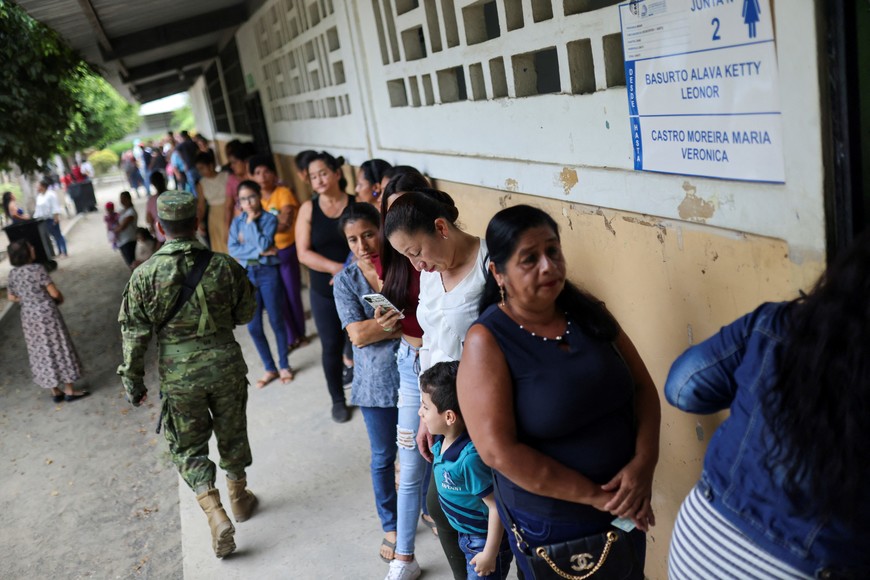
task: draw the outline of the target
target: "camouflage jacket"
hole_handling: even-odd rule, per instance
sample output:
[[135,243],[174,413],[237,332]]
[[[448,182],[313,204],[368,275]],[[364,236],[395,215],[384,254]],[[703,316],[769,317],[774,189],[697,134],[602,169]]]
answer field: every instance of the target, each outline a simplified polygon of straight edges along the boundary
[[[131,400],[139,399],[146,391],[144,383],[144,355],[152,335],[165,320],[175,304],[187,273],[192,267],[197,251],[206,248],[192,238],[170,240],[147,261],[134,270],[123,294],[119,318],[122,334],[124,359],[117,371]],[[183,345],[189,347],[198,341],[206,345],[217,336],[231,336],[234,326],[247,323],[252,319],[256,305],[254,292],[245,270],[227,254],[214,253],[196,291],[159,333],[157,338],[161,348]],[[160,356],[160,381],[194,378],[203,369],[245,377],[246,369],[238,344],[232,341],[222,347],[189,352],[180,360],[168,360],[166,356]]]

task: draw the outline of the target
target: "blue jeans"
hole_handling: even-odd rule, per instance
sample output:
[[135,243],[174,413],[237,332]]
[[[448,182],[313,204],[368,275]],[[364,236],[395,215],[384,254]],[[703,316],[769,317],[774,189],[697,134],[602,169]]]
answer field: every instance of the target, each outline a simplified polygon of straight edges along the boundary
[[[514,522],[519,528],[524,541],[532,548],[550,544],[565,542],[585,536],[601,533],[613,528],[609,526],[603,528],[599,525],[591,525],[587,522],[579,521],[559,521],[521,510],[511,504],[508,508]],[[629,580],[644,580],[643,572],[645,560],[646,542],[646,534],[636,529],[629,534],[632,544],[635,559],[637,564]],[[509,528],[508,519],[505,512],[505,506],[497,499],[497,508],[502,521],[507,531],[507,535],[510,547],[516,557],[517,568],[523,572],[525,578],[534,578],[534,574],[525,561],[525,557],[516,544],[516,540]]]
[[396,553],[403,555],[413,555],[415,550],[415,537],[421,510],[425,513],[426,495],[431,477],[431,464],[424,459],[417,449],[415,439],[420,421],[418,413],[421,402],[418,378],[419,370],[419,359],[418,350],[403,339],[398,349],[397,360],[400,379],[398,409],[398,420],[396,429],[400,467],[400,477],[397,506],[398,510],[397,540]]
[[503,535],[498,555],[494,572],[487,576],[481,576],[476,573],[475,566],[471,564],[472,559],[484,550],[486,542],[487,536],[480,534],[470,534],[459,532],[459,545],[466,557],[467,575],[467,580],[504,580],[508,575],[510,568],[510,563],[513,558],[512,552],[507,540],[507,534]]
[[247,267],[248,278],[255,287],[257,307],[253,318],[247,327],[266,371],[271,372],[277,371],[263,327],[263,310],[265,309],[275,336],[277,344],[279,367],[283,369],[289,368],[287,353],[287,337],[283,315],[284,298],[278,266],[251,265]]
[[48,232],[54,240],[60,254],[67,255],[67,248],[65,239],[61,231],[60,225],[50,218],[46,222]]
[[371,454],[370,470],[377,511],[384,532],[396,531],[397,523],[397,495],[395,485],[395,462],[397,450],[393,435],[398,413],[397,408],[360,407],[365,423],[369,439]]
[[200,177],[199,172],[195,169],[185,170],[186,180],[186,189],[195,196],[197,195],[196,184]]

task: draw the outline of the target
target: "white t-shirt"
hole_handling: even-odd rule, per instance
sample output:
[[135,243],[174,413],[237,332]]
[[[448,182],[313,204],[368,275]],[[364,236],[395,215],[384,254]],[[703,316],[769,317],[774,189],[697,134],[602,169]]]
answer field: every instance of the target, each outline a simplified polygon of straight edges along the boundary
[[120,215],[119,219],[119,223],[123,223],[125,219],[132,216],[131,222],[123,229],[118,234],[117,244],[119,247],[132,241],[136,242],[136,232],[138,225],[138,216],[134,208],[131,206],[123,211]]
[[38,193],[36,197],[36,203],[34,212],[32,217],[35,219],[44,218],[51,218],[56,214],[60,214],[61,210],[55,193],[49,189],[44,192]]
[[463,280],[449,292],[444,290],[441,274],[437,272],[421,272],[420,282],[419,305],[417,311],[417,319],[423,331],[423,349],[421,353],[421,371],[426,369],[439,362],[456,361],[460,359],[466,334],[470,327],[478,317],[479,302],[483,293],[486,278],[488,261],[488,250],[484,239],[480,239],[480,246],[475,264]]
[[95,173],[93,166],[90,162],[86,160],[80,166],[81,171],[87,178],[92,179]]

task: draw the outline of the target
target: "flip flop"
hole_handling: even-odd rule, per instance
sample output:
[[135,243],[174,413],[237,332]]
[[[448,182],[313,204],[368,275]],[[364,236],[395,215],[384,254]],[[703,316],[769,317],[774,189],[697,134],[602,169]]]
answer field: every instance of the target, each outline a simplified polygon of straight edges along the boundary
[[57,395],[52,395],[52,399],[54,403],[59,403],[64,401],[66,396],[64,393]]
[[262,389],[279,378],[279,372],[268,372],[265,376],[256,382],[256,386],[258,389]]
[[[393,555],[395,555],[396,542],[389,542],[386,538],[382,538],[381,546],[385,546],[389,548],[389,549],[393,551]],[[386,558],[379,552],[380,559],[386,563],[390,563],[394,558]]]
[[292,368],[285,369],[280,369],[279,374],[282,384],[287,384],[294,380],[295,374]]
[[427,519],[426,514],[421,514],[421,519],[424,524],[425,525],[430,528],[433,533],[437,538],[438,532],[437,527],[434,520]]
[[64,401],[69,402],[74,401],[89,396],[91,393],[87,391],[84,391],[79,394],[64,394]]

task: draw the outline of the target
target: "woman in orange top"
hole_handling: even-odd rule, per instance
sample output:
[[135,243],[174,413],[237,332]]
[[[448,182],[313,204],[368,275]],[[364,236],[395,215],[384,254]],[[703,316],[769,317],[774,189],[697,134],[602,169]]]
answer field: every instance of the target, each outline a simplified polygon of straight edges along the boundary
[[249,173],[261,188],[261,198],[263,209],[275,215],[278,219],[278,228],[274,238],[280,261],[280,272],[287,296],[288,306],[285,318],[288,335],[288,344],[292,350],[306,342],[304,316],[301,295],[301,284],[300,269],[295,241],[295,224],[298,213],[299,203],[292,191],[284,185],[279,185],[275,165],[271,155],[255,155],[249,159]]

